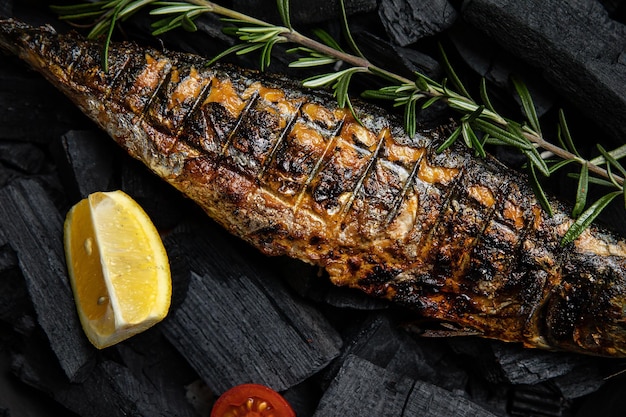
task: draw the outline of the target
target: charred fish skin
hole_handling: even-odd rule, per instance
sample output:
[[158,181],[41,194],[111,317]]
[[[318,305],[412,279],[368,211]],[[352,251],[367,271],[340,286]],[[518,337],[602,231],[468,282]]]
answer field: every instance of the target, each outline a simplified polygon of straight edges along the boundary
[[100,68],[102,45],[73,35],[58,35],[49,27],[33,28],[13,20],[0,21],[0,46],[24,59],[53,83],[132,155],[196,202],[221,225],[269,255],[285,254],[326,268],[333,283],[355,287],[414,309],[424,317],[450,322],[487,337],[523,343],[528,346],[607,356],[626,356],[626,242],[594,226],[573,243],[563,247],[559,242],[572,221],[558,203],[555,216],[546,216],[522,178],[513,174],[491,158],[477,159],[460,145],[438,154],[434,151],[445,137],[439,129],[423,130],[410,139],[393,117],[374,107],[357,105],[358,122],[328,94],[301,90],[294,81],[224,65],[206,66],[201,57],[142,48],[130,43],[113,44],[110,48],[108,73]]

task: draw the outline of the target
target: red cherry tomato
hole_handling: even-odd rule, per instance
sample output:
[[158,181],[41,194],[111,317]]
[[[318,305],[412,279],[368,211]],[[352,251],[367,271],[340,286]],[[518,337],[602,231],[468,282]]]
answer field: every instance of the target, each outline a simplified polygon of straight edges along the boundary
[[257,384],[241,384],[230,389],[220,396],[214,405],[210,417],[295,417],[295,413],[287,401],[277,392],[265,386]]

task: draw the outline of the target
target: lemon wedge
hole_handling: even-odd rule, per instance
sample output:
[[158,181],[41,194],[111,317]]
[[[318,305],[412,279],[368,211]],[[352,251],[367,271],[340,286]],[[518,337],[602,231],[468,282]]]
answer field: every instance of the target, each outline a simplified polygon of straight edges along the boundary
[[69,211],[64,224],[64,243],[69,276],[80,321],[86,335],[93,345],[100,349],[113,345],[149,328],[163,319],[169,310],[171,295],[171,279],[168,258],[159,234],[144,210],[130,197],[122,191],[93,193],[78,203]]

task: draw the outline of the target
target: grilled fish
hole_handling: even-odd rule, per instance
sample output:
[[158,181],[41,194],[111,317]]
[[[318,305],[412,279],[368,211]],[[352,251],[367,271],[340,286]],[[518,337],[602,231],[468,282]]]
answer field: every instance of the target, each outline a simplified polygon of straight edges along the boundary
[[526,346],[606,356],[626,356],[626,241],[594,226],[585,231],[576,241],[563,247],[559,242],[572,222],[561,205],[551,218],[543,211],[522,176],[513,174],[492,158],[476,158],[460,144],[438,154],[434,151],[446,137],[442,129],[423,129],[410,138],[394,117],[373,106],[356,104],[360,124],[327,93],[304,91],[292,80],[220,64],[208,67],[202,57],[143,48],[129,42],[110,45],[108,72],[101,68],[102,45],[73,34],[59,35],[50,27],[35,28],[12,20],[0,21],[0,46],[22,58],[68,96],[80,109],[111,135],[121,147],[198,204],[222,226],[269,255],[287,255],[325,268],[334,284],[353,287],[411,308],[423,317],[457,326],[485,337],[522,343]]

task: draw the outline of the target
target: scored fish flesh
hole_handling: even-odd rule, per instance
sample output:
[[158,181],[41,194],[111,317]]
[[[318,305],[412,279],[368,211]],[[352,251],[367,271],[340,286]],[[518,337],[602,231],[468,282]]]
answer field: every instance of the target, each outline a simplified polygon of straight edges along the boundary
[[0,21],[0,46],[23,59],[63,92],[132,156],[144,162],[150,169],[199,204],[215,220],[268,255],[288,255],[325,268],[334,284],[350,286],[406,306],[428,319],[445,322],[485,337],[517,342],[529,346],[608,356],[626,356],[626,241],[593,225],[571,244],[563,246],[559,242],[573,221],[558,202],[552,218],[543,211],[523,177],[490,158],[477,158],[460,143],[441,153],[434,152],[450,132],[447,126],[419,130],[413,139],[406,134],[395,117],[374,106],[354,103],[360,124],[326,92],[304,90],[293,80],[220,64],[208,67],[202,57],[141,47],[129,42],[110,45],[108,72],[101,67],[102,43],[87,40],[75,34],[59,35],[50,27],[34,28],[14,20]]

